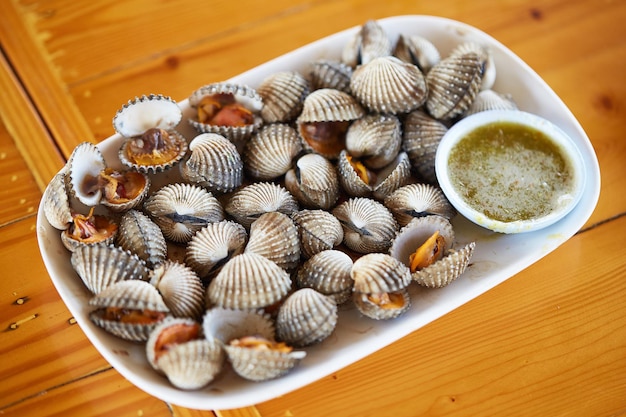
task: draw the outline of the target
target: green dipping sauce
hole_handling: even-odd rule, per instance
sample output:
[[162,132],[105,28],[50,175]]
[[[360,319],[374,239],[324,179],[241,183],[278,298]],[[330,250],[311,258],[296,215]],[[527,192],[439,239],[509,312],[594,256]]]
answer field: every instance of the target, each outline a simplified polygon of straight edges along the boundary
[[548,214],[561,205],[570,200],[573,189],[573,170],[571,162],[565,157],[559,146],[539,130],[513,122],[495,122],[475,129],[460,140],[452,149],[448,161],[450,178],[452,185],[469,206],[492,219],[504,222],[509,222],[538,218]]

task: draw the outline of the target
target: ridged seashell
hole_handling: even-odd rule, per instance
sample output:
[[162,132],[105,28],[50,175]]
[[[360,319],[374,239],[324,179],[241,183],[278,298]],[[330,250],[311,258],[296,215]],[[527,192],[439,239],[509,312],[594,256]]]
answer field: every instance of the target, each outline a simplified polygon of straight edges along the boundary
[[351,277],[351,271],[353,262],[349,255],[341,251],[330,249],[315,254],[301,265],[297,272],[296,279],[297,285],[301,288],[309,287],[332,298],[337,304],[341,304],[347,301],[351,297],[353,286],[353,281]]
[[199,319],[205,311],[205,290],[199,277],[190,267],[178,262],[167,260],[153,268],[150,277],[150,283],[158,289],[162,296],[165,303],[174,317],[183,317],[195,319]]
[[[157,289],[147,282],[139,280],[124,280],[108,286],[89,300],[89,305],[98,308],[89,314],[90,320],[108,332],[126,340],[141,342],[147,341],[151,332],[158,323],[162,321],[168,316],[169,310]],[[127,321],[121,317],[129,312],[133,315],[134,311],[140,311],[144,316],[140,322]],[[111,312],[106,309],[117,309]]]
[[119,109],[113,119],[113,125],[117,133],[126,138],[119,150],[118,155],[123,165],[137,171],[148,173],[160,172],[169,169],[180,161],[184,156],[187,150],[187,140],[174,129],[180,122],[182,118],[182,110],[175,101],[168,97],[161,95],[152,94],[134,98]]
[[320,209],[310,210],[305,209],[292,214],[292,218],[298,229],[302,255],[306,258],[310,258],[317,253],[326,250],[332,249],[340,244],[343,240],[343,229],[338,219],[331,213]]
[[311,69],[309,74],[311,81],[312,90],[327,88],[338,90],[348,93],[350,93],[350,80],[353,71],[351,67],[339,61],[335,61],[322,59],[313,62],[311,65]]
[[243,151],[242,156],[246,173],[251,177],[258,180],[271,180],[283,175],[291,168],[293,159],[299,154],[302,149],[302,144],[295,129],[286,124],[274,123],[275,124],[265,125],[248,140]]
[[373,187],[372,197],[378,200],[383,200],[390,194],[399,188],[408,184],[413,180],[411,176],[411,166],[410,161],[406,152],[400,152],[395,160],[378,172],[378,179]]
[[300,243],[297,228],[293,221],[288,215],[278,212],[270,212],[261,215],[258,219],[253,222],[250,228],[249,239],[244,252],[259,254],[272,261],[282,268],[288,271],[294,269],[299,265],[300,257]]
[[223,209],[219,201],[207,190],[197,185],[182,183],[173,183],[162,187],[151,195],[144,204],[145,211],[161,229],[166,239],[176,242],[183,243],[189,242],[195,233],[209,223],[218,222],[224,219]]
[[311,208],[329,209],[335,204],[339,197],[339,182],[335,168],[325,157],[317,154],[305,154],[297,160],[295,168],[290,169],[286,174],[284,183],[287,189],[304,207]]
[[441,190],[437,187],[431,184],[423,184],[410,184],[399,188],[384,199],[384,205],[392,212],[398,223],[401,227],[406,225],[415,218],[431,215],[439,215],[449,220],[457,213],[454,208],[449,202]]
[[226,345],[232,340],[241,338],[247,336],[257,335],[265,339],[274,340],[275,336],[275,330],[274,323],[268,314],[262,312],[262,310],[236,310],[214,307],[205,312],[202,323],[205,337],[210,338],[214,338]]
[[246,186],[238,190],[230,196],[224,207],[225,211],[239,223],[248,229],[253,222],[265,213],[277,211],[286,214],[290,214],[298,210],[298,203],[294,197],[282,186],[276,183],[264,182],[258,182]]
[[406,35],[400,34],[397,41],[393,54],[395,56],[405,62],[411,63],[417,66],[423,74],[427,74],[429,70],[440,61],[441,57],[440,53],[434,44],[430,40],[418,35]]
[[396,157],[401,148],[402,136],[401,124],[398,118],[393,115],[389,115],[369,114],[353,122],[349,128],[346,135],[346,149],[353,157],[357,158],[367,167],[373,169],[380,169],[392,162]]
[[99,149],[93,144],[89,142],[83,142],[75,147],[67,162],[68,171],[64,179],[68,182],[67,187],[71,196],[77,199],[86,206],[92,207],[98,205],[102,197],[102,191],[98,184],[98,178],[101,172],[107,167],[103,156]]
[[306,351],[285,351],[277,349],[272,349],[226,345],[225,348],[228,358],[234,371],[240,376],[245,379],[253,381],[264,381],[277,378],[287,373],[299,363],[306,355]]
[[263,106],[260,112],[261,116],[265,122],[269,123],[282,122],[287,122],[295,118],[301,111],[305,97],[309,94],[310,90],[309,83],[306,78],[298,72],[294,71],[281,71],[270,75],[264,79],[258,87],[257,91],[263,102]]
[[391,213],[384,205],[372,199],[360,197],[355,197],[336,206],[332,212],[342,225],[344,232],[344,237],[343,242],[351,249],[359,253],[382,252],[387,251],[396,232],[397,226],[396,222]]
[[369,294],[354,292],[352,298],[355,305],[362,314],[370,318],[377,320],[389,320],[398,317],[406,312],[411,307],[411,302],[408,290],[405,288],[391,293],[377,294]]
[[337,310],[337,305],[333,299],[311,288],[301,288],[289,295],[279,309],[276,321],[276,333],[279,340],[296,347],[302,347],[312,345],[320,342],[327,338],[335,329],[338,317]]
[[231,192],[241,185],[243,180],[243,163],[236,146],[222,135],[211,133],[205,133],[197,136],[192,140],[189,146],[190,152],[189,158],[181,163],[180,170],[182,177],[188,182],[197,184],[213,192],[222,193]]
[[221,370],[225,361],[225,353],[220,343],[215,339],[203,337],[200,324],[194,320],[182,318],[169,318],[155,326],[146,343],[146,355],[153,368],[166,376],[175,387],[183,389],[199,389],[211,382]]
[[344,92],[335,89],[323,88],[311,92],[305,99],[302,111],[297,120],[297,129],[302,140],[303,148],[329,158],[335,158],[345,146],[345,135],[351,121],[364,117],[365,111],[353,96]]
[[256,253],[243,253],[230,259],[210,283],[208,288],[207,295],[212,305],[234,309],[255,309],[267,307],[281,300],[291,290],[291,282],[289,274],[273,262]]
[[475,53],[480,57],[483,70],[482,80],[480,89],[483,90],[491,89],[495,83],[496,75],[496,67],[491,50],[488,46],[472,41],[468,41],[458,45],[450,52],[450,56],[458,55],[462,55],[470,53]]
[[481,86],[483,74],[483,63],[480,57],[474,53],[452,55],[443,59],[428,72],[426,79],[429,93],[426,102],[426,107],[430,115],[439,120],[450,120],[464,113],[470,106]]
[[199,276],[204,281],[208,281],[219,272],[224,264],[233,257],[243,252],[246,244],[247,234],[243,226],[235,222],[226,220],[209,224],[195,234],[187,245],[185,255],[185,263],[191,267]]
[[142,203],[149,193],[151,182],[150,177],[146,174],[141,172],[128,170],[122,171],[107,168],[100,173],[99,180],[103,183],[101,204],[107,207],[114,212],[124,212],[137,207]]
[[352,67],[367,63],[378,57],[390,55],[392,51],[392,43],[382,27],[376,20],[369,20],[362,25],[360,29],[349,41],[344,47],[342,54],[342,62]]
[[369,197],[372,191],[372,187],[371,182],[376,181],[376,174],[372,171],[368,169],[358,160],[350,154],[346,150],[342,150],[337,161],[337,167],[338,179],[342,189],[350,196],[361,197]]
[[[257,91],[249,86],[235,84],[227,82],[220,82],[202,86],[193,92],[189,98],[189,103],[192,108],[197,110],[196,115],[187,121],[200,133],[215,133],[225,137],[236,144],[240,144],[262,125],[263,121],[259,113],[263,107],[263,102]],[[205,105],[202,101],[209,97],[215,97],[218,101]],[[221,114],[215,111],[224,108],[229,109],[235,106],[232,112],[225,111]],[[199,113],[208,120],[201,122],[198,117]],[[206,111],[208,106],[210,113]]]
[[119,232],[117,238],[117,244],[124,249],[136,254],[148,264],[148,266],[153,266],[165,260],[167,256],[167,246],[164,235],[158,225],[151,220],[148,216],[134,209],[127,212],[121,217],[119,225]]
[[443,136],[449,130],[444,124],[430,116],[421,110],[416,110],[408,115],[404,122],[403,145],[403,150],[407,152],[413,168],[420,177],[425,181],[433,184],[437,182],[435,170],[435,157],[438,146]]
[[352,266],[351,277],[354,282],[354,291],[360,293],[371,294],[375,294],[395,292],[407,287],[412,281],[411,273],[408,267],[404,263],[388,254],[384,253],[369,253],[357,259]]
[[51,180],[45,190],[42,197],[43,212],[49,224],[55,228],[61,230],[67,229],[73,220],[70,206],[69,197],[66,188],[65,171],[59,171]]
[[91,293],[96,294],[100,292],[107,287],[120,281],[137,279],[142,280],[147,280],[149,271],[145,263],[136,255],[119,247],[111,245],[98,244],[91,246],[82,246],[73,251],[70,257],[70,261],[72,266]]
[[372,112],[397,114],[402,113],[407,113],[420,107],[426,102],[428,95],[428,89],[425,78],[417,66],[404,62],[392,55],[376,58],[367,64],[360,66],[354,71],[350,83],[351,92],[359,101],[363,105]]
[[86,215],[76,212],[72,213],[72,222],[69,227],[62,231],[60,236],[62,244],[71,252],[75,251],[79,247],[100,244],[113,244],[119,232],[119,228],[114,219],[104,215],[95,215],[93,209]]
[[463,116],[464,117],[483,111],[494,110],[517,110],[518,108],[510,95],[498,93],[490,89],[486,89],[479,92],[467,111]]
[[458,249],[452,249],[440,260],[427,267],[417,271],[412,274],[413,280],[422,286],[433,288],[439,288],[449,284],[460,276],[465,271],[469,264],[475,248],[475,242],[471,242]]

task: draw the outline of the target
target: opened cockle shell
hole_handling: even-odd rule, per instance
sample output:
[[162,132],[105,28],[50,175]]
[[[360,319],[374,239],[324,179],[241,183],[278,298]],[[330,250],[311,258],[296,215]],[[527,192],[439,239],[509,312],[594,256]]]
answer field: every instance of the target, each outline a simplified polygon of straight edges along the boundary
[[111,168],[107,168],[100,173],[98,180],[101,184],[102,194],[101,204],[107,207],[114,212],[124,212],[137,207],[142,203],[149,193],[151,182],[150,177],[144,173],[130,170],[120,171]]
[[121,217],[119,225],[119,232],[117,238],[117,244],[124,249],[136,254],[150,266],[154,266],[165,260],[167,256],[167,246],[164,235],[158,225],[151,220],[148,216],[139,211],[133,209],[127,212]]
[[89,300],[89,305],[97,308],[88,315],[91,321],[108,332],[126,340],[141,342],[145,342],[156,325],[168,316],[169,310],[157,289],[149,283],[141,280],[134,279],[120,281],[105,288]]
[[408,114],[404,122],[403,141],[402,145],[403,149],[408,155],[414,171],[425,181],[432,184],[437,182],[435,170],[435,157],[438,146],[443,136],[449,130],[443,123],[430,116],[421,110],[417,110]]
[[214,193],[225,193],[233,191],[243,183],[243,163],[236,146],[222,135],[211,133],[204,133],[195,137],[189,145],[190,154],[188,158],[180,164],[180,171],[184,180],[201,186]]
[[310,77],[312,90],[326,88],[338,90],[348,93],[350,93],[350,80],[353,71],[351,67],[339,61],[320,59],[312,63],[309,75]]
[[249,139],[246,143],[242,156],[245,172],[252,178],[263,181],[275,179],[283,175],[291,168],[294,158],[299,154],[302,149],[302,144],[295,129],[286,124],[278,123],[274,123],[264,126]]
[[224,220],[224,221],[209,224],[197,232],[192,238],[186,247],[185,258],[185,263],[191,267],[199,276],[204,282],[208,281],[220,271],[223,266],[233,257],[243,252],[247,239],[247,233],[243,226],[233,221]]
[[304,149],[314,152],[329,158],[336,158],[339,153],[345,146],[345,135],[351,122],[364,116],[365,111],[353,96],[338,90],[326,88],[313,91],[306,97],[301,114],[297,119],[297,129],[302,141]]
[[236,310],[217,307],[207,309],[203,317],[202,324],[205,336],[208,338],[213,338],[226,345],[232,340],[250,336],[256,335],[268,340],[275,340],[275,330],[274,323],[270,316],[261,310]]
[[344,252],[338,250],[328,249],[317,253],[301,265],[297,272],[296,279],[297,285],[301,288],[311,288],[319,292],[332,298],[336,304],[341,304],[347,301],[351,297],[353,286],[353,281],[351,277],[351,271],[353,263],[352,258]]
[[302,347],[318,343],[329,337],[334,330],[338,321],[337,306],[333,299],[311,288],[301,288],[289,295],[279,309],[276,321],[276,328],[277,338],[291,346]]
[[397,224],[390,211],[382,204],[370,198],[356,197],[348,200],[336,206],[332,211],[333,215],[338,219],[342,226],[344,231],[344,238],[343,242],[351,249],[359,253],[384,252],[388,249],[395,234],[397,229]]
[[392,43],[388,36],[380,24],[375,20],[371,19],[364,23],[357,32],[344,47],[342,54],[342,62],[352,67],[365,64],[378,57],[391,55],[392,49]]
[[415,218],[431,215],[439,215],[449,220],[457,213],[439,188],[431,184],[410,184],[399,188],[384,199],[385,206],[391,211],[401,227],[406,225]]
[[211,304],[220,307],[235,309],[256,309],[270,306],[279,301],[291,290],[291,280],[289,274],[273,262],[258,254],[247,252],[236,256],[230,259],[210,283],[208,288],[207,295]]
[[256,90],[248,86],[224,82],[219,82],[202,86],[193,92],[189,98],[189,104],[197,113],[187,121],[200,133],[215,133],[225,137],[240,147],[247,138],[262,125],[263,121],[259,113],[263,107],[263,100]]
[[354,71],[350,83],[351,92],[359,101],[363,105],[372,112],[396,114],[407,113],[420,107],[426,102],[429,91],[424,77],[420,70],[415,65],[404,62],[394,56],[385,56],[374,59],[367,64],[360,66]]
[[394,292],[378,294],[379,293],[370,294],[354,292],[352,298],[355,305],[360,312],[367,317],[377,320],[389,320],[398,317],[408,311],[411,305],[411,301],[408,289],[404,288]]
[[100,150],[93,144],[89,142],[83,142],[75,147],[67,162],[67,171],[65,178],[70,195],[86,206],[91,207],[98,205],[102,197],[102,190],[98,182],[99,174],[107,167],[103,156]]
[[71,252],[75,251],[78,247],[99,244],[112,244],[115,240],[119,232],[119,228],[114,219],[108,216],[94,214],[93,207],[86,215],[76,212],[72,212],[72,221],[68,227],[61,232],[61,241],[65,247]]
[[449,220],[439,215],[430,215],[422,217],[417,217],[411,220],[406,226],[402,227],[394,238],[393,242],[389,250],[389,254],[403,263],[407,266],[411,265],[410,256],[422,245],[437,232],[440,237],[437,257],[441,258],[447,251],[453,247],[455,236],[454,230]]
[[219,201],[207,190],[197,185],[182,183],[171,183],[154,192],[144,204],[144,208],[148,214],[161,229],[166,239],[176,242],[187,243],[197,231],[204,227],[209,223],[217,222],[224,219],[223,209]]
[[293,214],[292,218],[298,229],[302,255],[306,258],[310,258],[315,254],[324,250],[332,249],[341,244],[343,237],[343,229],[338,219],[331,213],[321,209],[311,210],[304,209]]
[[205,292],[202,282],[196,273],[188,266],[175,261],[167,260],[158,265],[151,271],[150,278],[150,283],[158,289],[162,296],[165,303],[169,308],[171,313],[174,317],[184,317],[194,319],[199,319],[205,311]]
[[136,255],[119,247],[111,245],[99,244],[90,246],[80,246],[73,251],[70,257],[70,261],[72,266],[90,292],[96,294],[100,292],[107,287],[120,281],[137,279],[142,280],[148,280],[149,270],[145,263]]
[[393,161],[396,157],[401,148],[402,138],[402,133],[401,124],[399,120],[396,116],[392,115],[368,114],[352,123],[347,132],[346,137],[346,150],[352,157],[357,158],[367,167],[371,169],[379,169],[384,167]]
[[463,274],[470,263],[476,244],[475,242],[471,242],[458,249],[452,249],[439,261],[412,274],[413,280],[422,286],[432,288],[440,288],[449,284]]
[[296,117],[301,111],[305,97],[310,93],[309,81],[297,71],[281,71],[270,75],[263,80],[257,89],[257,91],[263,102],[263,106],[260,112],[261,116],[266,123],[288,122]]
[[417,35],[406,35],[400,34],[396,43],[393,55],[405,62],[411,63],[417,66],[424,75],[435,65],[439,62],[441,58],[440,53],[436,46],[429,40],[424,37]]
[[307,208],[318,209],[329,209],[335,204],[339,197],[339,182],[335,168],[325,157],[317,154],[305,154],[297,160],[295,167],[289,170],[286,174],[284,183],[287,189],[298,201],[303,206]]
[[265,213],[277,211],[288,215],[298,210],[298,203],[292,194],[279,184],[268,182],[256,182],[241,188],[230,195],[224,207],[225,211],[239,223],[248,229],[253,222]]
[[261,255],[274,262],[282,268],[288,271],[295,269],[299,265],[300,259],[300,243],[297,228],[293,221],[288,215],[278,212],[269,212],[262,215],[256,220],[252,224],[250,228],[249,239],[244,252],[248,253],[252,252]]

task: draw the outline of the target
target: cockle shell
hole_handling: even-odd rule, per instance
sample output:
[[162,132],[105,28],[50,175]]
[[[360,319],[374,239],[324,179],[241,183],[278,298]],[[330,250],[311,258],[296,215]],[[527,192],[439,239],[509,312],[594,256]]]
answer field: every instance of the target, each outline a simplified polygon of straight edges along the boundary
[[402,136],[401,124],[398,118],[394,115],[369,114],[352,123],[347,132],[346,137],[346,150],[352,156],[359,159],[366,167],[373,169],[380,169],[392,162],[396,157],[401,148]]
[[495,83],[496,75],[496,68],[491,49],[487,46],[474,41],[468,41],[458,45],[450,52],[450,56],[458,55],[462,55],[470,53],[475,53],[480,57],[483,73],[480,90],[484,90],[491,89]]
[[429,40],[424,37],[417,35],[406,35],[400,34],[396,43],[393,55],[405,62],[414,64],[425,74],[435,65],[440,61],[441,57],[440,53],[436,46]]
[[100,244],[89,246],[85,245],[77,248],[71,253],[70,260],[72,266],[91,293],[96,294],[114,283],[125,280],[131,280],[135,279],[144,280],[148,279],[149,270],[144,261],[134,254],[119,247],[111,245]]
[[397,114],[407,113],[420,107],[426,102],[428,95],[428,89],[425,78],[417,66],[404,62],[394,56],[385,56],[374,59],[370,62],[357,68],[353,73],[350,83],[351,92],[359,101],[363,105],[372,112]]
[[100,173],[99,180],[103,182],[102,189],[102,198],[100,203],[114,212],[124,212],[137,207],[142,203],[147,196],[150,190],[151,180],[149,176],[142,172],[126,170],[122,171],[107,168]]
[[286,214],[290,214],[298,210],[298,203],[294,197],[282,186],[278,184],[269,182],[258,182],[246,186],[233,193],[228,199],[224,207],[225,211],[239,223],[248,229],[253,222],[265,213],[277,211]]
[[410,184],[399,188],[385,198],[384,205],[392,212],[398,223],[401,227],[407,224],[416,217],[422,217],[430,215],[439,215],[447,219],[451,219],[456,213],[456,211],[439,188],[431,184],[416,183],[418,184]]
[[151,220],[148,216],[134,209],[127,212],[121,217],[119,225],[119,232],[117,238],[117,244],[124,249],[136,254],[148,264],[148,266],[153,266],[165,260],[167,256],[167,246],[164,235],[158,225]]
[[470,106],[481,86],[483,74],[483,63],[480,56],[471,52],[463,54],[455,54],[443,59],[429,71],[426,77],[429,92],[426,107],[430,115],[439,120],[450,120],[464,113]]
[[103,156],[99,149],[93,144],[89,142],[83,142],[75,147],[67,162],[67,171],[65,178],[68,183],[67,188],[71,196],[77,199],[86,206],[91,207],[98,205],[102,197],[102,191],[98,183],[98,178],[101,172],[107,167]]
[[362,314],[370,318],[377,320],[389,320],[398,317],[408,311],[411,305],[411,300],[407,289],[405,288],[391,293],[387,293],[383,295],[375,294],[369,294],[354,292],[352,298],[355,305]]
[[417,110],[408,114],[404,122],[403,141],[402,145],[403,149],[408,155],[414,171],[425,181],[433,184],[437,182],[435,170],[435,157],[438,146],[443,136],[449,130],[443,123],[430,116],[421,110]]
[[469,265],[475,248],[476,242],[471,242],[458,249],[452,249],[442,259],[431,265],[425,268],[415,272],[412,276],[414,281],[422,286],[432,288],[440,288],[449,284],[463,274],[466,269]]
[[188,390],[200,389],[210,383],[222,369],[225,361],[225,353],[221,344],[214,339],[203,338],[201,334],[194,336],[188,333],[196,333],[187,329],[200,328],[199,323],[188,319],[167,319],[155,327],[146,343],[146,354],[152,366],[167,377],[171,384],[178,388]]
[[297,160],[295,168],[290,169],[286,174],[284,183],[287,189],[298,201],[303,206],[307,208],[312,208],[329,209],[334,205],[339,197],[339,182],[335,168],[325,157],[317,154],[305,154]]
[[310,258],[317,253],[326,250],[332,249],[341,244],[343,237],[343,229],[338,219],[331,213],[321,209],[309,210],[305,209],[292,214],[292,218],[298,229],[302,255],[306,258]]
[[235,256],[228,261],[214,279],[210,282],[207,293],[211,305],[227,308],[238,309],[254,309],[267,307],[281,300],[291,290],[291,282],[289,274],[273,262],[260,255],[248,252]]
[[226,345],[225,348],[228,358],[234,371],[240,376],[245,379],[253,381],[264,381],[277,378],[287,373],[299,363],[306,355],[306,351],[295,351],[285,352],[273,349],[259,349],[255,348]]
[[378,57],[390,55],[392,51],[392,44],[388,36],[380,24],[375,20],[369,20],[363,24],[359,30],[349,41],[344,47],[342,54],[342,62],[352,67],[367,63]]
[[278,123],[275,123],[264,126],[247,141],[243,151],[242,157],[245,171],[250,177],[261,181],[274,179],[283,175],[291,168],[292,162],[302,149],[302,144],[295,129],[286,124]]
[[218,307],[214,307],[205,311],[202,322],[204,333],[207,338],[213,338],[226,345],[232,340],[248,336],[256,335],[269,340],[275,340],[275,330],[274,323],[270,316],[261,310],[235,310]]
[[192,238],[186,247],[185,258],[185,263],[191,267],[199,276],[204,281],[209,280],[220,271],[223,265],[234,256],[243,253],[247,239],[247,233],[243,226],[233,221],[224,220],[224,221],[209,224],[197,232]]
[[55,228],[61,230],[66,230],[73,221],[72,217],[69,197],[66,188],[66,181],[65,179],[66,173],[63,169],[53,177],[46,188],[42,197],[43,212],[49,224]]
[[350,80],[353,71],[351,67],[339,61],[321,59],[313,62],[311,65],[310,76],[312,90],[326,88],[338,90],[348,93],[350,93]]
[[351,276],[351,271],[353,262],[349,255],[339,250],[329,249],[317,253],[301,265],[297,272],[296,279],[297,285],[301,288],[312,288],[317,291],[332,298],[336,304],[341,304],[347,301],[350,297],[352,293],[353,283]]
[[188,266],[178,262],[167,260],[158,265],[151,271],[150,278],[150,283],[158,289],[162,296],[165,303],[174,317],[184,317],[194,319],[199,319],[205,311],[205,292],[202,282],[196,273]]
[[486,89],[479,92],[467,111],[462,117],[466,117],[477,112],[492,110],[517,110],[518,108],[510,95],[498,93],[490,89]]
[[243,183],[243,163],[236,146],[222,135],[211,133],[204,133],[195,137],[189,145],[190,154],[188,158],[180,164],[180,171],[183,178],[188,182],[197,184],[215,193],[225,193],[233,191]]
[[395,292],[407,287],[412,281],[410,269],[404,263],[388,254],[376,252],[364,255],[354,261],[351,271],[351,277],[354,282],[354,291],[367,294]]
[[320,342],[327,338],[334,330],[338,321],[337,306],[333,299],[311,288],[301,288],[289,295],[279,309],[276,321],[276,328],[277,338],[291,346],[302,347],[312,345]]
[[219,82],[202,86],[196,90],[192,92],[189,98],[189,105],[196,110],[205,96],[220,95],[232,95],[237,103],[252,113],[252,123],[239,126],[231,126],[223,124],[218,124],[202,123],[198,121],[197,115],[188,119],[189,123],[200,133],[215,133],[224,136],[237,145],[240,145],[262,125],[263,120],[259,114],[263,107],[263,100],[256,90],[248,86],[224,82]]
[[397,229],[397,224],[391,213],[384,205],[370,198],[358,197],[354,197],[344,202],[335,207],[332,211],[333,215],[339,220],[344,230],[344,238],[343,242],[351,249],[359,253],[382,252],[386,251],[389,247]]
[[[98,308],[89,314],[90,320],[108,332],[126,340],[141,342],[145,342],[156,325],[168,316],[169,310],[157,289],[147,282],[137,279],[120,281],[105,288],[89,300],[89,305]],[[150,312],[151,321],[139,323],[126,322],[122,320],[107,320],[104,314],[106,308],[115,308],[127,311],[137,311]]]
[[[123,165],[134,170],[146,173],[151,172],[160,172],[170,168],[179,162],[184,156],[187,150],[187,140],[174,129],[180,122],[182,118],[182,110],[175,101],[163,95],[151,94],[134,98],[119,109],[113,119],[113,125],[117,133],[126,138],[119,149],[118,156]],[[147,132],[153,132],[154,135],[144,136]],[[136,149],[141,149],[141,154],[136,154]]]
[[72,212],[72,223],[60,233],[61,241],[65,247],[71,252],[75,251],[78,247],[99,244],[113,244],[119,232],[119,228],[114,219],[106,215],[96,215],[92,209],[88,214],[84,215],[77,212]]
[[310,90],[309,83],[303,75],[295,71],[280,71],[272,74],[265,78],[258,87],[257,91],[263,102],[263,106],[260,112],[261,116],[266,123],[287,122],[295,118],[301,111],[305,97],[309,94]]
[[295,269],[299,265],[300,259],[300,243],[297,228],[293,221],[288,215],[278,212],[269,212],[262,215],[256,220],[252,224],[250,228],[249,239],[244,252],[248,253],[252,252],[261,255],[274,262],[282,268],[288,271]]
[[223,209],[219,201],[207,190],[198,185],[183,183],[174,183],[164,186],[152,194],[144,204],[145,211],[161,229],[166,239],[176,242],[185,243],[189,242],[195,233],[209,223],[217,222],[224,219]]

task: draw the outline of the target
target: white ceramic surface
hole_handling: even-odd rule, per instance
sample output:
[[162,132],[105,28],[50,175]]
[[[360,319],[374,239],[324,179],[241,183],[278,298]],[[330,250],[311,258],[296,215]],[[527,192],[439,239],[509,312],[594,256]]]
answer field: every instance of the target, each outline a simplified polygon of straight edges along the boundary
[[[437,150],[435,165],[437,177],[442,190],[450,202],[460,214],[475,223],[488,229],[502,233],[518,233],[535,231],[547,227],[561,219],[571,211],[580,200],[584,190],[586,173],[583,158],[575,142],[561,129],[551,122],[534,114],[522,111],[499,110],[479,112],[461,120],[452,126],[446,133],[442,139]],[[561,153],[570,164],[572,173],[572,190],[566,194],[561,195],[559,199],[560,203],[545,215],[524,220],[505,222],[491,218],[483,212],[471,206],[463,197],[453,185],[449,175],[448,164],[450,153],[457,143],[477,128],[498,122],[509,122],[529,127],[540,131],[555,144]]]
[[[540,115],[556,124],[570,136],[582,154],[586,168],[586,184],[581,202],[565,217],[553,225],[539,231],[521,234],[495,234],[458,216],[452,220],[459,244],[476,241],[476,248],[472,264],[463,276],[445,288],[433,290],[411,287],[412,306],[406,315],[389,322],[377,322],[360,316],[355,309],[345,308],[340,313],[337,329],[331,337],[319,345],[308,349],[308,355],[295,370],[282,378],[261,383],[245,382],[229,370],[205,389],[187,392],[174,388],[148,365],[141,345],[124,342],[104,332],[89,321],[87,300],[91,297],[69,263],[69,254],[61,244],[58,231],[48,224],[40,207],[37,222],[37,235],[42,257],[55,287],[86,335],[106,360],[131,382],[146,392],[167,402],[195,409],[230,409],[262,402],[292,391],[328,375],[386,346],[429,323],[487,291],[548,254],[578,231],[590,216],[598,200],[600,187],[599,167],[592,145],[580,125],[560,99],[537,74],[513,53],[493,38],[466,24],[438,17],[422,16],[401,16],[378,20],[394,41],[400,33],[427,36],[445,56],[453,46],[468,40],[478,41],[491,46],[498,73],[494,89],[513,96],[520,109]],[[321,58],[338,58],[345,43],[359,28],[354,27],[305,46],[235,77],[231,81],[257,86],[267,75],[284,70],[305,70],[311,61]],[[119,164],[116,153],[122,139],[116,135],[99,144],[110,166]],[[183,100],[181,106],[188,118],[190,106]],[[175,179],[163,174],[155,184]],[[206,83],[199,74],[198,86]],[[145,92],[168,94],[165,86],[163,91]],[[186,126],[183,133],[193,135]]]

